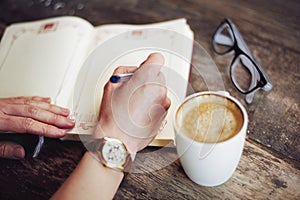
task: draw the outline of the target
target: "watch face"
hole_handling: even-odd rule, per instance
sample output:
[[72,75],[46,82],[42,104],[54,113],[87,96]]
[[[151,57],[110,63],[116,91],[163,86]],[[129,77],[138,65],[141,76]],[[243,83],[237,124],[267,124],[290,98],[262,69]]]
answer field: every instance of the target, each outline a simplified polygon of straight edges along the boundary
[[127,152],[123,144],[117,141],[107,141],[104,145],[102,150],[102,154],[103,158],[105,161],[107,166],[110,167],[114,168],[115,167],[122,167],[122,165],[126,162]]

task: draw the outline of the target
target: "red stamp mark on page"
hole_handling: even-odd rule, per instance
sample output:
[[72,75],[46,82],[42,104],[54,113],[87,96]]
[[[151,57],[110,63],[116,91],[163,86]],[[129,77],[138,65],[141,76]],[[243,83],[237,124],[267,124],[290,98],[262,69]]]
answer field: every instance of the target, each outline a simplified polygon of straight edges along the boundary
[[39,31],[39,33],[43,33],[52,32],[56,30],[58,23],[52,22],[48,23],[46,23],[42,25]]

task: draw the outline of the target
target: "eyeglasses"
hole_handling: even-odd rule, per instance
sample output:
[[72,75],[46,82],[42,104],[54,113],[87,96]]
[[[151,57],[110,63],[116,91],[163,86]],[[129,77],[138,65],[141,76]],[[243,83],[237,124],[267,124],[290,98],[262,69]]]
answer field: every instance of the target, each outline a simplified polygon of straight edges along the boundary
[[221,55],[229,54],[234,53],[235,55],[231,63],[230,68],[230,77],[232,82],[239,92],[246,95],[245,98],[247,103],[251,103],[253,100],[255,92],[259,89],[266,91],[271,90],[273,86],[266,73],[260,64],[255,60],[240,33],[236,27],[229,19],[225,19],[219,26],[213,36],[213,48],[215,52]]

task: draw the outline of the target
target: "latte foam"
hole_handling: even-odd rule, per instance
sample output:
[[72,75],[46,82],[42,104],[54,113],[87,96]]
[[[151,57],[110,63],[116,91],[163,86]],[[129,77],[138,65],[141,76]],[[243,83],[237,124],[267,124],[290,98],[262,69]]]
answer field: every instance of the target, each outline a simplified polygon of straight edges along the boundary
[[212,94],[203,95],[194,97],[183,104],[180,108],[177,113],[177,126],[180,130],[184,134],[195,141],[207,143],[221,142],[226,140],[234,136],[239,132],[243,125],[243,115],[239,107],[231,100],[221,96]]

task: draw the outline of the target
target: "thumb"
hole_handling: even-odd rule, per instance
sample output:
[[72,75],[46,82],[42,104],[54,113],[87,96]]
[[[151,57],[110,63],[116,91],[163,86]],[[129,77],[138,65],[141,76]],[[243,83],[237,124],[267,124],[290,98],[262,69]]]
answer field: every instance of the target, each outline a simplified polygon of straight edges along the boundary
[[25,152],[24,148],[20,145],[12,142],[7,142],[1,141],[0,144],[0,156],[1,158],[16,159],[21,159],[25,157]]

